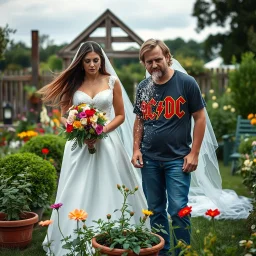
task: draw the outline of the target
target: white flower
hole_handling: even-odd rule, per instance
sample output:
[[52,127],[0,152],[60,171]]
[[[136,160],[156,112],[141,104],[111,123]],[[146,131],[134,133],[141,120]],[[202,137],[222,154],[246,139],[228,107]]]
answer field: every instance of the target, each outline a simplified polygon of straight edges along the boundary
[[225,111],[229,108],[226,106],[227,105],[223,106],[223,110],[225,110]]
[[80,121],[82,125],[87,125],[87,118],[81,118]]
[[254,256],[250,253],[247,253],[243,256]]
[[91,122],[96,123],[98,119],[98,116],[94,115],[90,118],[90,120]]
[[212,96],[212,100],[216,100],[218,98],[216,96]]
[[254,223],[251,227],[252,230],[254,230],[256,226]]
[[73,124],[74,120],[75,120],[75,116],[73,115],[69,115],[67,119],[67,123],[69,124]]
[[212,108],[216,109],[217,107],[218,109],[219,104],[217,102],[213,102],[215,103],[212,103]]
[[230,111],[234,113],[235,112],[235,108],[231,108],[231,110]]
[[86,110],[90,110],[90,107],[88,106],[86,106],[82,108],[83,110],[84,113]]
[[241,240],[240,242],[239,240],[239,245],[242,246],[244,246],[246,244],[247,240]]
[[231,92],[231,88],[227,88],[226,92],[229,93]]
[[69,117],[70,115],[73,116],[77,114],[79,112],[75,109],[69,111]]
[[251,167],[253,163],[253,162],[248,159],[247,159],[244,161],[244,165],[247,167]]
[[211,88],[209,91],[210,94],[213,94],[214,92],[213,88],[212,90]]

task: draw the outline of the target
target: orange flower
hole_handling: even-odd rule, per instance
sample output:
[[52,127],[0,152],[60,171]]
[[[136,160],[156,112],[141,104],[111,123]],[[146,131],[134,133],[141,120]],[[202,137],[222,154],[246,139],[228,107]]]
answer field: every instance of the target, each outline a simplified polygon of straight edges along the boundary
[[182,218],[188,215],[192,212],[192,206],[187,206],[185,207],[178,212],[178,216],[181,218]]
[[204,214],[207,215],[213,218],[219,215],[220,213],[221,212],[217,209],[213,210],[209,209],[210,210],[206,210],[208,211]]
[[79,220],[85,220],[88,216],[87,212],[86,212],[83,210],[75,209],[75,210],[69,213],[68,216],[70,219]]
[[247,120],[248,118],[249,120],[253,118],[255,116],[253,115],[255,114],[251,113],[247,116]]
[[256,125],[256,118],[253,118],[253,120],[252,118],[250,122],[252,125]]
[[73,126],[74,128],[78,128],[78,130],[81,126],[82,128],[82,125],[80,121],[74,121]]
[[46,221],[42,221],[38,223],[40,226],[48,226],[53,223],[53,220],[44,220]]

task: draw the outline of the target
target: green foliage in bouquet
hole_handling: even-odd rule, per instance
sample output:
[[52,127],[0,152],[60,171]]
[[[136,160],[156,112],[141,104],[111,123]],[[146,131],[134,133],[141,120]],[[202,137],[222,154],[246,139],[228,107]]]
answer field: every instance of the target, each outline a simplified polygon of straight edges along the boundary
[[4,168],[6,170],[6,174],[10,175],[12,177],[11,181],[17,178],[19,174],[27,170],[30,179],[30,183],[32,184],[31,188],[30,188],[32,192],[30,198],[31,198],[31,202],[29,206],[31,208],[35,208],[46,207],[50,202],[56,191],[56,181],[57,177],[55,168],[47,161],[36,155],[32,153],[18,153],[10,155],[0,159],[0,168]]
[[21,153],[28,152],[33,153],[43,158],[44,158],[42,151],[43,148],[47,148],[49,151],[47,158],[48,160],[51,159],[53,160],[54,166],[56,168],[57,172],[60,172],[61,168],[62,161],[64,148],[65,146],[65,139],[59,136],[52,134],[48,134],[44,135],[40,135],[32,138],[24,144],[22,148],[20,150]]

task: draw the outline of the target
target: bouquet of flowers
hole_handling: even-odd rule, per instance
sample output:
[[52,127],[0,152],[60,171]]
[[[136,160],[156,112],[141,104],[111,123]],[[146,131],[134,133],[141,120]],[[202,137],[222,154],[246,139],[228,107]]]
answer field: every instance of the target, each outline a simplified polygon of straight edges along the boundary
[[[108,120],[105,115],[105,113],[92,106],[85,103],[82,103],[78,105],[74,105],[67,111],[67,120],[66,129],[64,133],[67,140],[74,140],[71,150],[73,151],[78,145],[82,147],[85,139],[102,139],[108,136],[103,132],[103,128]],[[95,147],[88,147],[89,152],[93,155],[96,151]]]

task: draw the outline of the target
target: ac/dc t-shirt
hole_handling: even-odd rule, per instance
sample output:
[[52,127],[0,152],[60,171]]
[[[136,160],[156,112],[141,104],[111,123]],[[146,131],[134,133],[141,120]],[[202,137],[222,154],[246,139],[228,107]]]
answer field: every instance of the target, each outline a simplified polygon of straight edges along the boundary
[[190,144],[192,143],[191,130],[191,114],[205,107],[205,103],[201,95],[200,89],[194,78],[184,73],[175,70],[171,79],[164,84],[159,85],[154,83],[151,77],[144,80],[138,85],[136,99],[134,109],[134,113],[142,118],[144,123],[144,128],[141,146],[141,151],[144,156],[153,160],[168,161],[182,158],[190,152]]

